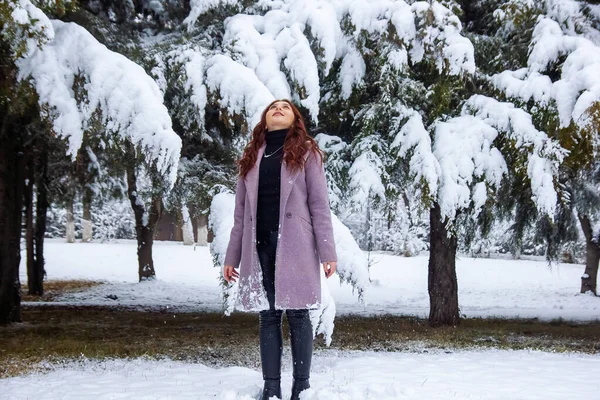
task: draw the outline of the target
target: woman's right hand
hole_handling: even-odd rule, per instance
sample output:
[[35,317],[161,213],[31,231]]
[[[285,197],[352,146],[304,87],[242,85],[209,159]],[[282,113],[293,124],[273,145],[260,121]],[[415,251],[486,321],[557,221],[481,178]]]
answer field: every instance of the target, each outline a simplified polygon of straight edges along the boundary
[[225,265],[224,268],[223,275],[224,273],[224,278],[228,283],[235,282],[239,277],[239,273],[235,270],[236,269],[232,266]]

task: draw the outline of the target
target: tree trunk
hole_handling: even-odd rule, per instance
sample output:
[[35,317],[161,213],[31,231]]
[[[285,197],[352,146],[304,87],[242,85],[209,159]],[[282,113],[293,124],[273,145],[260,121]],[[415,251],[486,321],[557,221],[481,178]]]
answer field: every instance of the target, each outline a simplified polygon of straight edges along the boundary
[[92,240],[93,236],[92,221],[91,212],[92,194],[90,190],[84,187],[83,194],[84,192],[82,201],[83,205],[82,231],[82,242],[89,242]]
[[184,245],[194,245],[193,226],[188,208],[185,204],[181,206],[182,225],[181,223],[182,235]]
[[28,294],[33,295],[37,294],[34,287],[35,283],[34,270],[35,260],[34,227],[33,202],[33,192],[35,176],[34,161],[32,151],[32,149],[29,149],[26,163],[27,167],[26,171],[27,179],[24,193],[26,237],[26,267],[28,282]]
[[25,167],[22,147],[20,143],[20,136],[18,132],[14,132],[15,127],[6,109],[0,109],[0,118],[2,118],[0,129],[0,325],[21,321],[20,303],[21,299],[19,275],[21,232]]
[[432,326],[448,325],[455,326],[459,325],[458,288],[455,262],[456,258],[457,240],[454,235],[448,236],[447,222],[442,221],[440,205],[434,202],[434,206],[430,211],[430,255],[428,269],[429,273],[428,278],[428,288],[430,300],[430,308],[429,321]]
[[35,259],[33,269],[33,281],[29,278],[29,293],[41,296],[44,292],[43,282],[45,274],[44,241],[46,230],[46,216],[49,205],[48,196],[48,186],[49,182],[48,175],[48,150],[45,146],[41,151],[38,162],[39,162],[38,177],[36,184],[37,188],[35,222]]
[[68,200],[67,207],[66,235],[67,243],[75,243],[75,230],[74,207],[74,197],[72,193]]
[[138,196],[135,167],[131,162],[127,167],[128,196],[133,209],[136,223],[137,249],[139,267],[138,272],[140,282],[141,281],[155,278],[155,272],[152,255],[152,249],[155,227],[162,213],[162,200],[160,196],[153,198],[150,210],[147,213],[142,200]]
[[580,223],[586,239],[586,266],[584,274],[581,279],[581,288],[580,293],[585,293],[590,291],[595,295],[597,295],[597,278],[600,259],[600,247],[597,242],[594,241],[592,227],[589,218],[585,215],[578,215]]
[[197,218],[197,242],[198,246],[208,246],[208,215],[202,215]]

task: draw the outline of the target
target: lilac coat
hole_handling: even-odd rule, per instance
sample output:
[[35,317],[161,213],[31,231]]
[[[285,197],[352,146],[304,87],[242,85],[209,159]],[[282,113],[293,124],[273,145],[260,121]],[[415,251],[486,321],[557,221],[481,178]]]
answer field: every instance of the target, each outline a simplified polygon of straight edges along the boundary
[[[321,299],[321,287],[320,274],[323,273],[320,262],[337,261],[324,168],[320,158],[312,150],[305,153],[305,166],[302,170],[293,172],[288,168],[286,162],[282,162],[281,177],[279,223],[279,233],[276,253],[275,284],[275,309],[292,309],[315,308],[319,306]],[[240,266],[239,289],[236,308],[246,311],[257,311],[269,308],[265,291],[262,284],[262,271],[256,248],[256,221],[259,168],[266,144],[258,150],[256,166],[250,170],[245,178],[238,178],[235,201],[234,222],[224,262],[225,265]]]

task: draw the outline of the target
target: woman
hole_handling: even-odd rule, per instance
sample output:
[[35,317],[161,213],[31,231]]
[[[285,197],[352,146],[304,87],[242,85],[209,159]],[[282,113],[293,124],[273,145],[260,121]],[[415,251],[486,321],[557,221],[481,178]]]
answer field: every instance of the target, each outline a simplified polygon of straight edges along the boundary
[[[308,388],[313,345],[312,328],[308,310],[320,306],[320,259],[327,279],[335,272],[337,260],[322,155],[316,142],[307,134],[302,116],[296,107],[288,100],[275,100],[263,111],[260,123],[253,129],[252,138],[239,162],[240,173],[237,184],[233,227],[225,258],[224,276],[228,283],[239,280],[237,307],[247,311],[259,311],[260,351],[264,384],[263,399],[282,396],[280,387],[282,343],[281,321],[284,309],[290,328],[293,371],[292,399],[298,399],[300,392]],[[239,264],[240,272],[235,271]]]

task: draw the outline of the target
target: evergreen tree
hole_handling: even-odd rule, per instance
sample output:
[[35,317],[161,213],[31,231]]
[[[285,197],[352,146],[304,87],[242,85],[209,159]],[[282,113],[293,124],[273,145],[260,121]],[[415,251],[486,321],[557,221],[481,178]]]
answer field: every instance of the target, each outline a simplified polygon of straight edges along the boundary
[[[598,266],[600,259],[598,217],[600,213],[600,189],[598,175],[597,151],[599,142],[598,129],[600,125],[600,78],[597,71],[600,66],[600,14],[592,2],[568,0],[546,0],[538,2],[512,0],[500,5],[495,13],[497,29],[495,35],[505,43],[505,49],[515,43],[519,43],[520,52],[503,51],[503,56],[511,61],[511,68],[492,76],[493,83],[507,97],[534,115],[535,124],[559,142],[568,151],[557,173],[560,197],[554,220],[544,220],[538,225],[548,244],[547,255],[549,259],[557,259],[561,245],[577,236],[577,223],[583,232],[586,245],[586,268],[581,280],[581,293],[592,291],[595,295]],[[527,220],[517,213],[518,220]]]
[[[374,205],[371,210],[391,222],[395,217],[396,205],[407,187],[418,200],[419,208],[430,213],[430,290],[432,324],[457,324],[459,319],[455,263],[457,239],[470,220],[483,221],[494,217],[489,211],[498,188],[519,184],[527,189],[521,199],[532,204],[541,215],[554,214],[556,203],[553,176],[564,154],[559,146],[533,125],[532,116],[515,104],[503,102],[487,79],[492,71],[478,65],[474,43],[479,41],[479,33],[463,34],[460,18],[466,18],[460,2],[386,1],[374,3],[356,1],[320,2],[308,1],[263,2],[225,20],[222,46],[224,55],[206,56],[206,88],[219,93],[221,104],[232,115],[241,113],[252,127],[262,104],[274,97],[291,97],[305,109],[312,129],[329,134],[336,133],[349,146],[340,171],[328,173],[341,175],[347,167],[348,179],[335,184],[345,186],[348,210]],[[234,88],[228,85],[227,76],[235,76],[243,85]],[[199,2],[204,13],[211,7],[207,3]],[[210,2],[213,8],[231,2]]]
[[[5,61],[1,97],[2,117],[0,183],[1,188],[0,225],[4,228],[0,234],[0,323],[8,323],[20,320],[20,285],[18,275],[20,252],[21,222],[26,161],[24,156],[31,124],[42,119],[50,122],[54,133],[68,141],[68,152],[74,157],[82,144],[90,122],[99,115],[108,146],[116,144],[118,148],[126,147],[131,158],[141,162],[161,193],[169,189],[174,181],[181,143],[171,128],[171,121],[162,102],[162,97],[156,85],[141,68],[125,58],[108,50],[77,24],[51,20],[38,7],[26,0],[1,2],[0,48]],[[50,15],[63,16],[74,5],[69,2],[42,1],[38,5]],[[140,257],[140,278],[151,275],[150,264]],[[144,227],[152,220],[144,210],[138,222]],[[130,196],[138,207],[144,207],[142,199],[130,191]],[[141,249],[152,244],[141,243]],[[129,183],[135,180],[130,173]]]

